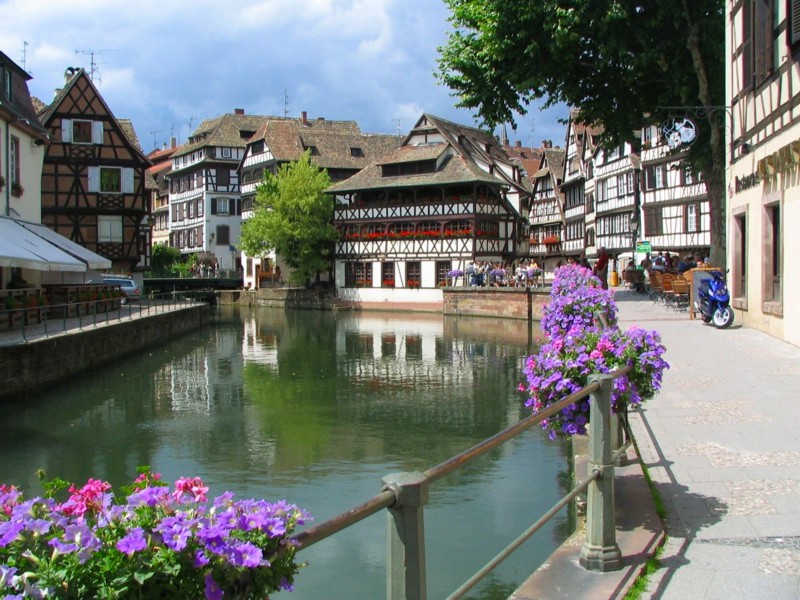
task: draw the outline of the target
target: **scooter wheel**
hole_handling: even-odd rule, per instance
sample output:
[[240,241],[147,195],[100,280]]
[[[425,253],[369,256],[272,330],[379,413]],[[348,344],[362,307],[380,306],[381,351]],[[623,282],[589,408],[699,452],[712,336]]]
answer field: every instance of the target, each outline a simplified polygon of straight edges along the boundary
[[730,327],[734,320],[734,310],[729,306],[722,308],[718,308],[714,313],[712,317],[713,323],[715,327],[722,329]]

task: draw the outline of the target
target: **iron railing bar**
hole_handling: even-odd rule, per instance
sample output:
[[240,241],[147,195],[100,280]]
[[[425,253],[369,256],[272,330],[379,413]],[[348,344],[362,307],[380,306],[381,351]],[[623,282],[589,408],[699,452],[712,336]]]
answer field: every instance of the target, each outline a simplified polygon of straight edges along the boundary
[[306,548],[386,508],[395,503],[397,495],[391,490],[384,490],[363,503],[318,525],[302,531],[292,538],[292,542],[300,544],[301,548]]
[[450,595],[446,600],[456,600],[462,597],[503,561],[557,514],[560,510],[581,493],[585,492],[591,482],[599,478],[601,473],[600,469],[594,469],[587,478],[576,486],[524,532],[495,557]]

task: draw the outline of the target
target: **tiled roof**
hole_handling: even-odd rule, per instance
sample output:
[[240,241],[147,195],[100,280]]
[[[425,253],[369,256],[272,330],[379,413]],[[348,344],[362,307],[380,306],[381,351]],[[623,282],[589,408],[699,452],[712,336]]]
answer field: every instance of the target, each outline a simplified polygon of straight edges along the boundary
[[533,174],[537,172],[541,165],[543,154],[542,149],[503,144],[503,148],[511,158],[517,160],[525,171],[529,182],[533,179]]
[[117,119],[121,129],[131,144],[144,155],[144,153],[132,123],[131,119]]
[[[330,187],[327,191],[333,193],[342,193],[376,189],[447,185],[457,183],[483,183],[499,186],[512,185],[507,179],[490,174],[476,163],[476,158],[491,164],[503,163],[510,164],[514,161],[490,133],[471,127],[464,126],[424,113],[406,138],[403,146],[360,171],[348,179]],[[383,176],[384,166],[412,162],[435,160],[440,164],[436,172],[410,175]],[[446,142],[416,145],[410,145],[412,138],[425,131],[438,132]],[[517,187],[526,188],[518,183],[514,183]]]
[[565,150],[561,148],[544,148],[543,150],[546,163],[550,170],[553,174],[555,179],[560,182],[563,177],[565,154]]
[[37,117],[35,107],[27,83],[31,78],[27,73],[5,54],[0,51],[0,65],[6,67],[13,74],[11,82],[12,86],[11,92],[13,101],[0,103],[3,112],[7,111],[12,115],[11,119],[20,120],[19,126],[25,125],[29,133],[36,137],[44,137],[47,132]]
[[363,168],[376,159],[397,147],[402,140],[397,136],[374,134],[363,134],[355,121],[331,121],[323,119],[309,120],[269,117],[249,142],[263,140],[276,160],[282,162],[298,160],[306,149],[313,147],[312,160],[322,168],[355,170]]
[[270,117],[227,113],[219,117],[204,121],[200,125],[191,135],[188,142],[175,151],[172,156],[176,157],[191,153],[199,148],[210,146],[233,147],[245,147],[248,140]]

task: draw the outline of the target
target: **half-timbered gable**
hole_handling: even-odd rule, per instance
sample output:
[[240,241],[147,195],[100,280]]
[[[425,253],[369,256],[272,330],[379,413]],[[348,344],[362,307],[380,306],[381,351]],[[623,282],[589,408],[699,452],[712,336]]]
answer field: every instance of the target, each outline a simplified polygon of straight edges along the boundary
[[800,346],[800,282],[797,258],[800,254],[800,238],[793,229],[800,220],[800,3],[771,0],[741,0],[726,3],[726,104],[730,109],[731,129],[726,128],[729,155],[727,211],[728,224],[727,251],[732,304],[737,310],[743,323]]
[[185,144],[172,155],[169,202],[170,245],[177,248],[184,254],[201,254],[214,261],[224,270],[240,270],[241,261],[237,246],[240,240],[242,207],[239,165],[243,158],[248,140],[253,137],[268,117],[245,114],[241,108],[231,113],[202,122]]
[[563,251],[564,227],[564,208],[561,187],[564,165],[565,151],[546,142],[542,150],[543,156],[540,170],[533,175],[533,183],[531,207],[529,216],[530,224],[530,255],[538,259],[542,265],[547,257],[561,256]]
[[657,126],[649,126],[642,129],[641,174],[641,207],[643,220],[640,238],[649,241],[653,251],[665,251],[676,252],[680,255],[699,253],[704,257],[708,255],[710,240],[710,209],[706,187],[699,174],[694,174],[691,168],[683,162],[686,152],[672,151]]
[[42,223],[58,233],[111,260],[113,269],[123,271],[145,270],[149,256],[148,193],[146,187],[146,170],[150,163],[144,155],[130,121],[117,120],[84,69],[70,69],[65,72],[66,84],[57,94],[54,101],[40,112],[39,118],[50,134],[51,142],[47,149],[42,175]]
[[178,149],[175,138],[173,138],[170,147],[155,150],[147,155],[152,164],[148,169],[148,174],[152,178],[151,191],[151,214],[150,218],[151,230],[151,243],[153,245],[170,245],[169,209],[169,181],[168,177],[172,168],[172,156]]
[[[251,216],[258,186],[263,180],[265,171],[276,173],[281,165],[299,160],[305,152],[309,152],[311,161],[321,169],[325,169],[334,183],[344,180],[399,146],[404,139],[397,135],[371,134],[362,133],[356,121],[336,121],[323,118],[310,119],[304,111],[299,118],[269,117],[247,144],[239,169],[241,180],[242,206],[242,219],[247,220]],[[244,283],[254,288],[260,286],[259,275],[268,278],[275,264],[288,274],[286,265],[273,253],[263,258],[242,255],[245,268]]]
[[[332,186],[328,191],[337,197],[334,222],[340,234],[336,249],[336,281],[339,288],[429,289],[430,293],[416,295],[405,300],[441,301],[441,294],[435,289],[447,283],[447,271],[462,268],[476,259],[494,262],[511,261],[517,258],[527,235],[527,221],[516,208],[526,205],[529,192],[520,165],[509,156],[489,133],[474,128],[462,126],[425,114],[420,119],[399,148],[345,181]],[[362,300],[398,299],[396,295],[376,290],[372,294],[362,291],[356,295]]]

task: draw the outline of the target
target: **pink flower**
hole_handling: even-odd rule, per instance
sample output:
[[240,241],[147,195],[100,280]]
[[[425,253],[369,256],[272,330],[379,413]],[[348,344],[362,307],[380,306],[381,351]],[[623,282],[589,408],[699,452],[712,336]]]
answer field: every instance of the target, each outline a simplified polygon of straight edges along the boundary
[[175,483],[175,492],[172,493],[175,500],[180,500],[184,493],[192,495],[194,502],[207,502],[206,494],[209,490],[208,486],[203,486],[203,482],[199,477],[189,478],[181,477]]

